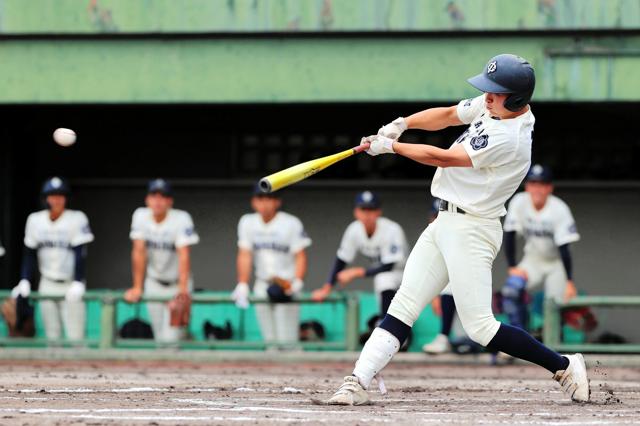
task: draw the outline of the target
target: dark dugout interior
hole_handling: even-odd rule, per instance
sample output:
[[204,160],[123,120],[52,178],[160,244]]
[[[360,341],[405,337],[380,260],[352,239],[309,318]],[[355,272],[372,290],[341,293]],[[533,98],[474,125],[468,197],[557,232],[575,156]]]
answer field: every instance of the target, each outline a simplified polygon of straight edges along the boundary
[[[262,176],[297,163],[346,149],[359,143],[360,137],[377,132],[379,126],[399,116],[439,104],[314,104],[288,105],[53,105],[5,106],[1,108],[5,123],[2,133],[0,198],[2,202],[0,240],[13,253],[0,262],[4,280],[14,282],[17,276],[23,229],[27,214],[42,207],[38,194],[43,180],[50,175],[69,177],[72,185],[100,182],[129,188],[142,185],[145,180],[157,176],[197,183],[214,181],[221,185],[252,181]],[[598,182],[640,181],[640,139],[635,129],[638,122],[639,103],[533,103],[533,111],[536,117],[533,160],[552,166],[556,179],[561,181]],[[362,154],[356,159],[342,162],[313,177],[314,182],[319,183],[335,180],[378,182],[413,180],[418,184],[430,178],[435,170],[404,159],[387,156],[374,159]],[[463,126],[436,132],[409,131],[404,140],[446,147],[464,130]],[[78,133],[78,142],[70,148],[61,148],[52,142],[51,135],[56,127],[69,127]]]

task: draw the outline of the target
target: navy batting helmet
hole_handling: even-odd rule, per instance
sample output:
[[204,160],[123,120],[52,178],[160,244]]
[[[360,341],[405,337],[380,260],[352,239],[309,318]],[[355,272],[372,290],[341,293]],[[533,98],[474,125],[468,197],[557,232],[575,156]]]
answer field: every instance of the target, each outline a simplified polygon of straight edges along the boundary
[[61,195],[68,196],[70,193],[70,188],[68,184],[64,179],[55,176],[50,178],[45,181],[42,188],[41,193],[44,197],[51,195]]
[[535,86],[535,77],[534,70],[530,63],[523,58],[512,54],[502,54],[492,58],[487,64],[483,72],[467,80],[474,87],[484,92],[494,93],[509,94],[504,103],[505,108],[511,111],[515,112],[520,110],[528,104],[531,99]]
[[530,169],[526,177],[526,182],[536,182],[551,183],[553,179],[552,173],[550,169],[539,164],[534,164]]

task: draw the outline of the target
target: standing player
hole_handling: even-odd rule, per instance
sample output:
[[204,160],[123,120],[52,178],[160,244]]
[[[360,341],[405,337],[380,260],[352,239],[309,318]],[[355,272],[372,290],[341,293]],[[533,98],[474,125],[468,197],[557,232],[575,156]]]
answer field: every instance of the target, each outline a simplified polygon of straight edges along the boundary
[[[354,213],[355,221],[348,226],[342,238],[331,273],[327,282],[319,289],[312,292],[312,298],[317,301],[323,301],[332,291],[337,282],[345,286],[356,278],[373,277],[374,283],[374,290],[380,309],[380,317],[384,316],[402,280],[402,273],[408,252],[408,246],[403,229],[398,223],[382,216],[381,202],[376,194],[369,191],[365,191],[356,195]],[[352,262],[358,253],[364,255],[372,264],[368,267],[353,267],[345,269],[346,265]]]
[[[526,328],[528,320],[525,291],[544,285],[545,298],[551,298],[560,303],[575,296],[576,289],[572,279],[572,261],[569,248],[570,244],[580,239],[571,211],[565,202],[553,195],[552,175],[550,170],[540,165],[533,165],[526,178],[525,191],[515,195],[510,203],[504,225],[504,239],[505,251],[509,268],[509,277],[502,290],[504,311],[508,314],[510,323],[515,326]],[[524,257],[516,267],[516,250],[515,246],[516,234],[522,235],[525,240]]]
[[67,340],[76,341],[84,339],[86,315],[83,297],[85,290],[85,278],[87,246],[94,239],[86,215],[81,211],[66,209],[67,199],[70,193],[69,185],[60,177],[53,177],[45,181],[41,193],[48,208],[29,215],[25,228],[24,249],[20,283],[11,291],[14,298],[19,296],[26,297],[30,294],[32,281],[37,268],[40,273],[39,294],[49,296],[65,296],[64,301],[42,300],[39,304],[42,315],[46,337],[53,340],[61,338],[63,325]]
[[[484,346],[537,364],[547,369],[574,401],[588,401],[590,392],[584,360],[581,354],[562,356],[537,341],[524,330],[498,322],[492,314],[492,265],[502,243],[502,229],[500,217],[506,213],[504,204],[516,190],[529,169],[530,164],[534,119],[529,106],[535,83],[534,70],[527,61],[515,55],[505,54],[491,58],[482,73],[468,80],[472,85],[485,93],[475,98],[461,101],[457,106],[427,109],[405,118],[399,118],[380,129],[379,134],[362,140],[371,143],[368,153],[372,155],[396,153],[421,163],[438,167],[431,185],[432,195],[441,199],[439,216],[421,235],[408,258],[401,285],[384,319],[363,348],[352,375],[345,377],[344,382],[328,402],[341,405],[359,405],[368,403],[367,388],[400,348],[422,310],[449,282],[463,327],[471,339]],[[435,130],[462,124],[470,125],[448,150],[427,145],[401,143],[396,139],[408,128]]]
[[296,346],[299,335],[299,305],[291,301],[302,289],[307,267],[306,248],[311,245],[311,241],[304,230],[302,222],[295,216],[278,210],[282,205],[278,193],[263,194],[257,185],[250,203],[255,213],[242,215],[238,225],[238,244],[237,265],[238,283],[231,297],[241,309],[248,307],[249,286],[252,264],[255,264],[255,280],[253,292],[256,297],[270,299],[272,303],[256,305],[256,312],[262,336],[267,344],[276,344],[284,348]]
[[4,256],[5,252],[5,250],[2,245],[0,241],[0,257]]
[[[138,208],[133,214],[130,237],[133,242],[132,259],[133,287],[125,292],[125,300],[130,303],[138,302],[142,295],[153,297],[172,297],[180,293],[189,294],[193,287],[191,272],[190,247],[199,242],[199,236],[195,231],[192,219],[188,212],[173,208],[173,199],[171,185],[162,178],[149,181],[147,195],[145,199],[146,207]],[[170,343],[179,341],[185,335],[185,328],[170,326],[170,312],[166,303],[146,303],[154,338],[158,342]]]

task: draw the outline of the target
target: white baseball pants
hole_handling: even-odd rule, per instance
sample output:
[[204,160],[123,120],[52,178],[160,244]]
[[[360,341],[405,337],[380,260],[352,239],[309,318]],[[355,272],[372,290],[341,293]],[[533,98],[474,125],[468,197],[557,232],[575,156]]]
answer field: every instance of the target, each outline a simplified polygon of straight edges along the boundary
[[[255,310],[263,340],[268,343],[285,344],[294,344],[298,342],[299,338],[300,308],[297,303],[270,303],[268,304],[255,304]],[[267,290],[269,285],[266,281],[256,280],[254,287],[254,296],[262,298],[268,298]]]
[[[41,300],[39,304],[46,336],[49,339],[60,339],[62,336],[62,327],[64,327],[66,338],[71,341],[76,341],[84,339],[85,335],[86,312],[85,301],[74,302],[45,300]],[[51,296],[64,296],[71,286],[71,281],[60,283],[42,277],[40,281],[38,290],[40,294]]]
[[502,243],[502,227],[499,219],[490,219],[464,214],[442,211],[420,236],[409,257],[404,272],[402,283],[387,312],[411,327],[425,307],[449,283],[455,301],[458,314],[465,331],[471,339],[485,347],[495,335],[501,324],[494,318],[492,310],[492,265]]
[[[173,343],[177,342],[184,338],[186,334],[186,328],[174,327],[170,326],[170,312],[168,306],[168,302],[163,303],[146,303],[148,313],[155,342]],[[144,284],[144,295],[154,297],[164,297],[162,296],[173,297],[178,293],[178,286],[177,282],[173,284],[166,286],[151,277],[146,277]],[[192,290],[193,284],[190,279],[188,287],[190,293]]]

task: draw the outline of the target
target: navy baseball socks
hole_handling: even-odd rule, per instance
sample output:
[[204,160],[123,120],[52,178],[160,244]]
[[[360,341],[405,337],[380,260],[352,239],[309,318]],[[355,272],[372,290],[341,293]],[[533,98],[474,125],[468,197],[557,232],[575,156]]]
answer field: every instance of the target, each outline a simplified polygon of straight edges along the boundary
[[590,397],[590,388],[584,359],[581,354],[568,355],[564,356],[546,347],[522,329],[501,323],[499,330],[487,346],[490,349],[504,352],[514,357],[529,361],[543,367],[554,374],[553,379],[559,382],[565,392],[574,402],[588,402]]
[[567,368],[569,364],[569,359],[561,355],[543,345],[522,329],[505,324],[501,324],[496,334],[486,347],[492,350],[504,352],[514,357],[526,360],[541,366],[553,373]]

